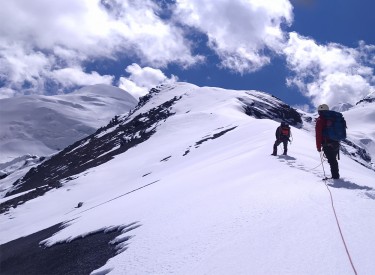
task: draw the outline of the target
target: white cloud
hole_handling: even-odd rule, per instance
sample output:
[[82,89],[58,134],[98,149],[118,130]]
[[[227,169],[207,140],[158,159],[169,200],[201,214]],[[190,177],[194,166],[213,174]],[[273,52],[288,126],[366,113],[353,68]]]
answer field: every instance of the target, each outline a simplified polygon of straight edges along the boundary
[[361,55],[361,59],[362,59],[366,62],[372,65],[375,65],[375,45],[366,45],[364,41],[359,41],[359,51]]
[[349,48],[338,44],[332,43],[325,45],[319,45],[312,39],[300,36],[296,33],[292,32],[287,46],[284,50],[287,59],[288,65],[295,75],[287,80],[288,85],[295,85],[306,95],[312,99],[312,103],[316,106],[322,103],[326,103],[329,105],[335,105],[343,102],[353,104],[374,90],[374,84],[373,69],[365,65],[367,56],[373,48],[367,47],[362,43],[357,49]]
[[[3,40],[9,42],[22,42],[23,47],[33,50],[47,51],[69,62],[72,57],[77,61],[95,57],[110,57],[114,58],[119,54],[136,54],[144,64],[159,68],[164,67],[171,63],[177,63],[185,67],[203,60],[202,56],[191,54],[192,41],[186,39],[184,31],[176,22],[161,19],[158,15],[163,12],[158,1],[146,0],[142,1],[110,0],[67,0],[61,1],[37,0],[13,0],[4,2],[0,13],[2,20],[0,27],[0,34]],[[255,70],[269,62],[269,58],[261,52],[266,48],[278,51],[285,38],[280,26],[284,22],[290,24],[292,20],[292,7],[288,0],[275,0],[271,2],[258,0],[206,0],[204,4],[197,0],[176,0],[175,19],[180,23],[198,28],[209,37],[211,46],[223,60],[223,65],[242,72]]]
[[147,94],[150,89],[154,87],[163,83],[168,83],[178,81],[177,77],[173,75],[169,79],[161,70],[148,67],[141,68],[138,64],[133,63],[133,64],[128,66],[125,71],[130,74],[129,77],[121,77],[119,81],[119,88],[123,89],[130,93],[135,97],[138,98]]
[[55,51],[56,47],[72,50],[83,56],[113,56],[116,52],[126,50],[135,50],[150,62],[161,62],[165,64],[177,60],[186,64],[190,64],[196,61],[190,54],[190,50],[180,30],[162,21],[156,14],[159,8],[152,0],[136,1],[109,0],[105,1],[95,0],[83,0],[79,1],[71,0],[60,1],[38,0],[13,0],[3,4],[0,13],[2,20],[0,27],[0,34],[5,41],[21,41],[32,48],[36,48]]
[[[9,88],[21,90],[26,86],[29,93],[44,93],[46,84],[54,80],[60,85],[69,87],[74,84],[86,83],[100,79],[107,83],[109,76],[101,76],[84,72],[84,62],[99,59],[110,59],[115,60],[120,56],[136,57],[142,65],[157,68],[163,68],[172,63],[185,67],[204,60],[203,56],[191,53],[195,42],[190,38],[186,26],[195,28],[207,35],[209,39],[209,45],[217,54],[221,60],[221,66],[242,73],[254,71],[269,63],[271,58],[264,52],[275,51],[279,53],[285,40],[285,35],[282,29],[282,23],[292,24],[292,7],[288,0],[275,0],[271,2],[259,0],[206,0],[204,4],[197,0],[180,0],[168,5],[164,2],[149,0],[140,1],[120,0],[67,0],[61,1],[37,0],[11,0],[1,5],[0,44],[0,80]],[[171,8],[172,19],[162,19],[160,15],[165,11],[160,6]],[[69,82],[66,77],[70,72],[78,70],[83,77],[75,77]]]
[[42,53],[37,51],[31,51],[23,47],[19,44],[15,43],[7,44],[1,41],[0,44],[1,53],[0,58],[0,71],[1,77],[15,83],[23,81],[31,81],[35,78],[39,77],[42,71],[50,68],[49,64],[50,62],[46,56]]
[[3,87],[1,88],[0,89],[0,99],[10,98],[16,96],[17,94],[17,92],[9,88]]
[[218,0],[204,1],[204,5],[201,0],[176,0],[175,19],[186,25],[193,27],[206,34],[209,39],[209,46],[219,55],[222,60],[222,66],[243,73],[257,70],[270,62],[269,56],[263,52],[268,49],[273,51],[280,52],[283,46],[285,39],[283,31],[281,27],[283,23],[291,24],[292,20],[292,7],[289,1],[285,0],[264,1],[260,0]]
[[[87,73],[79,66],[74,64],[73,59],[70,60],[70,67],[60,69],[56,61],[57,57],[53,55],[48,55],[40,51],[30,50],[15,43],[8,45],[0,43],[2,54],[0,57],[0,80],[6,83],[0,93],[2,98],[14,95],[31,94],[41,94],[45,93],[45,81],[52,81],[60,88],[53,93],[59,93],[62,89],[77,86],[90,85],[102,83],[107,84],[111,84],[114,77],[106,75],[102,76],[95,72]],[[14,92],[5,92],[10,90]]]
[[[51,75],[61,77],[63,71],[65,75],[69,70],[59,71],[65,69],[82,67],[82,62],[94,60],[98,58],[109,58],[114,59],[121,55],[137,56],[144,63],[160,68],[172,63],[177,63],[183,66],[188,66],[202,60],[201,56],[192,55],[190,49],[190,42],[185,39],[182,30],[158,17],[159,7],[152,0],[136,1],[110,0],[68,0],[60,1],[38,0],[17,0],[7,1],[1,0],[0,17],[3,21],[0,25],[0,79],[6,86],[21,90],[26,84],[30,92],[43,92],[47,76]],[[90,72],[91,77],[84,76],[85,84],[90,78],[96,80],[101,77]],[[80,83],[77,78],[71,83]],[[71,84],[65,80],[58,82]],[[56,71],[50,75],[49,71]],[[108,79],[107,75],[101,78]]]
[[304,104],[300,105],[295,105],[292,107],[303,111],[308,113],[311,112],[311,107],[307,104]]
[[53,58],[47,56],[41,52],[28,49],[17,43],[7,43],[3,41],[0,41],[0,82],[4,83],[3,87],[15,90],[15,94],[38,93],[42,93],[40,88],[44,86],[44,73],[51,70],[51,61]]
[[87,85],[102,84],[106,84],[111,85],[113,80],[113,76],[105,75],[104,76],[100,75],[96,72],[86,73],[79,67],[72,68],[66,68],[55,70],[49,74],[50,77],[60,84],[65,87],[83,86]]
[[[77,85],[87,85],[99,83],[111,83],[114,78],[108,75],[101,75],[97,72],[86,71],[85,62],[108,59],[115,60],[122,57],[134,58],[143,68],[134,64],[126,68],[129,78],[121,77],[119,85],[137,95],[143,95],[153,86],[168,78],[158,69],[167,67],[172,62],[184,68],[203,61],[204,57],[191,51],[197,46],[189,31],[193,28],[208,36],[208,45],[219,57],[221,67],[241,73],[253,72],[270,63],[272,54],[286,55],[289,68],[296,74],[286,82],[290,85],[297,85],[316,105],[323,101],[332,104],[341,101],[352,103],[373,90],[375,79],[371,65],[375,65],[375,46],[360,42],[358,48],[353,49],[336,44],[318,45],[314,40],[303,37],[295,33],[290,33],[289,40],[282,26],[291,24],[293,20],[293,8],[288,0],[204,0],[178,0],[174,2],[147,0],[140,1],[126,0],[67,0],[61,1],[39,0],[0,0],[0,17],[3,21],[0,25],[0,81],[5,95],[11,95],[10,91],[17,93],[44,93],[47,87],[53,87],[59,92]],[[163,16],[170,11],[171,18]]]

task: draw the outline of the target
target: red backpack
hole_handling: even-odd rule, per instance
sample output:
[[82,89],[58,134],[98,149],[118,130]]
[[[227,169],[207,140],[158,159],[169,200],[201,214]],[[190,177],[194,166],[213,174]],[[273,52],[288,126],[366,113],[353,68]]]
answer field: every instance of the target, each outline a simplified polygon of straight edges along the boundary
[[281,127],[280,134],[282,136],[289,137],[290,133],[290,127],[288,126],[283,126],[285,127]]

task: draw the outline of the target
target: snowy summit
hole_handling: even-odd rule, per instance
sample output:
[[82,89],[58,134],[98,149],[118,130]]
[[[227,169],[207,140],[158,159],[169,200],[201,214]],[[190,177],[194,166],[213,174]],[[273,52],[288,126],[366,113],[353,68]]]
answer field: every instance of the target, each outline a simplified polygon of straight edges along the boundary
[[0,136],[0,163],[10,162],[15,158],[28,154],[32,155],[45,156],[58,151],[64,148],[70,144],[96,131],[96,129],[107,124],[115,115],[125,113],[136,106],[137,100],[124,90],[108,85],[100,84],[85,87],[69,94],[51,96],[39,95],[32,95],[0,99],[0,115],[1,119]]

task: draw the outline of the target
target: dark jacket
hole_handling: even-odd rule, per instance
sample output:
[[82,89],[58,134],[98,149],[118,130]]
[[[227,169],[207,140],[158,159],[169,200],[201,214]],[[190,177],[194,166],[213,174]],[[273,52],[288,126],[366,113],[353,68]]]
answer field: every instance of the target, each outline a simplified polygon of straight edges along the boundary
[[[285,127],[279,126],[276,130],[275,135],[277,140],[286,141],[288,141],[290,139],[291,131],[289,126]],[[287,134],[285,134],[286,131],[284,130],[288,129]]]

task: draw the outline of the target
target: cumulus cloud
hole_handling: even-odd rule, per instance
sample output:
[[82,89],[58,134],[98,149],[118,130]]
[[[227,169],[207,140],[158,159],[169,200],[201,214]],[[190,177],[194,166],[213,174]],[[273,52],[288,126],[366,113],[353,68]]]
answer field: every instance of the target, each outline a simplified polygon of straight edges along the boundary
[[106,84],[110,85],[113,81],[113,76],[105,75],[104,76],[100,75],[96,72],[87,73],[83,72],[82,68],[78,67],[71,68],[65,68],[52,71],[49,76],[64,87],[68,87],[81,86],[99,84]]
[[125,70],[129,75],[128,77],[121,77],[119,81],[119,87],[125,90],[130,93],[135,97],[138,98],[147,94],[150,89],[154,87],[163,83],[170,83],[175,82],[179,79],[173,75],[169,78],[166,76],[164,74],[161,70],[148,67],[142,67],[137,64],[133,63],[133,64],[128,66]]
[[343,102],[353,104],[367,95],[374,90],[374,84],[373,69],[365,65],[373,61],[368,59],[369,53],[375,49],[360,42],[359,48],[350,48],[334,43],[330,43],[326,45],[319,45],[313,39],[302,36],[296,33],[292,32],[287,45],[284,50],[289,68],[294,72],[294,76],[287,80],[287,85],[296,85],[304,94],[312,99],[312,103],[316,106],[322,103],[326,103],[329,105],[336,105]]
[[311,106],[310,106],[307,104],[304,104],[300,105],[294,105],[293,107],[297,109],[301,110],[308,113],[311,112]]
[[0,89],[0,99],[3,99],[12,97],[16,96],[16,91],[13,90],[9,88],[3,87],[1,88]]
[[3,82],[10,83],[14,87],[22,86],[22,84],[28,83],[33,86],[38,84],[41,80],[40,79],[43,74],[43,72],[51,69],[50,64],[50,59],[44,54],[39,51],[35,51],[24,48],[23,46],[17,43],[6,43],[0,40],[0,78]]
[[114,56],[118,51],[129,50],[136,51],[150,62],[162,62],[166,64],[177,59],[173,55],[178,56],[178,61],[185,63],[192,63],[196,60],[191,56],[189,47],[180,30],[162,20],[156,15],[160,8],[152,0],[136,1],[108,0],[84,0],[80,1],[70,0],[61,1],[35,0],[31,2],[27,0],[14,0],[3,5],[0,14],[2,21],[0,28],[0,33],[5,40],[14,41],[22,41],[27,45],[40,49],[57,50],[56,47],[73,50],[83,58],[91,56]]
[[[88,83],[90,78],[95,81],[102,79],[104,83],[108,83],[109,77],[85,72],[82,62],[108,58],[115,59],[120,55],[127,56],[136,56],[146,64],[160,68],[172,63],[176,63],[186,67],[202,60],[201,56],[191,54],[190,43],[185,37],[181,29],[159,17],[160,8],[153,0],[135,1],[111,0],[84,0],[80,1],[72,0],[57,1],[41,0],[11,0],[1,5],[0,14],[2,21],[0,25],[0,83],[5,87],[20,91],[27,87],[29,93],[43,93],[51,77],[60,84],[80,84]],[[79,72],[72,81],[67,81],[66,76],[73,71]],[[81,82],[77,76],[84,76]]]
[[[292,24],[292,6],[288,0],[263,1],[259,0],[206,0],[204,4],[197,0],[160,1],[148,0],[141,1],[119,0],[66,0],[62,1],[36,0],[12,0],[3,4],[0,13],[2,20],[0,27],[0,81],[4,87],[29,93],[42,93],[54,83],[63,91],[66,84],[69,89],[72,85],[88,84],[90,80],[108,83],[110,76],[100,76],[98,72],[86,72],[84,63],[107,59],[115,60],[121,57],[135,58],[140,65],[161,69],[173,63],[186,68],[206,59],[198,53],[192,53],[195,48],[194,42],[189,35],[192,28],[206,35],[209,41],[207,45],[214,50],[221,61],[221,67],[242,73],[253,72],[270,63],[269,51],[279,53],[285,40],[285,34],[282,29],[283,24]],[[68,75],[73,77],[71,81],[66,80]]]
[[[192,30],[208,37],[207,46],[215,52],[222,68],[241,73],[251,73],[270,63],[273,55],[286,56],[288,66],[295,75],[287,80],[288,85],[297,85],[316,105],[323,101],[331,104],[342,101],[352,103],[373,90],[375,81],[371,65],[375,65],[375,46],[360,42],[358,47],[353,49],[337,44],[318,45],[315,41],[295,33],[288,34],[284,29],[293,23],[293,8],[289,0],[205,0],[203,5],[201,0],[158,1],[154,0],[135,1],[131,0],[67,0],[61,1],[39,0],[0,0],[2,3],[0,11],[0,84],[0,97],[24,94],[52,92],[57,93],[71,90],[77,86],[102,83],[113,84],[115,80],[122,87],[140,96],[153,86],[169,79],[174,80],[175,76],[168,78],[160,70],[172,64],[185,68],[204,61],[206,49],[197,49]],[[139,63],[128,66],[126,70],[128,77],[112,76],[89,70],[87,64],[99,65],[101,61],[110,59],[114,62],[118,60],[130,60],[124,67],[134,62]],[[294,4],[306,4],[315,2],[304,0],[294,0]]]
[[241,73],[256,71],[266,64],[270,63],[270,58],[265,52],[269,50],[280,53],[285,41],[285,35],[282,29],[282,24],[291,24],[293,19],[292,12],[292,7],[289,1],[285,0],[264,1],[260,0],[239,0],[235,1],[231,0],[217,0],[205,1],[203,5],[201,0],[177,0],[175,10],[175,19],[183,24],[194,28],[207,35],[209,40],[209,45],[218,55],[222,61],[222,66]]
[[78,62],[72,62],[73,59],[70,60],[70,66],[63,68],[59,68],[58,59],[55,55],[47,54],[40,51],[30,50],[15,43],[11,45],[0,44],[3,50],[0,58],[0,78],[1,82],[5,83],[4,88],[11,89],[14,93],[5,93],[6,89],[1,90],[1,97],[5,97],[14,95],[31,94],[41,94],[45,93],[46,83],[55,83],[55,89],[54,93],[62,92],[64,89],[78,86],[91,85],[100,83],[107,84],[112,84],[113,76],[104,75],[100,75],[96,72],[87,73],[78,65],[73,65]]

